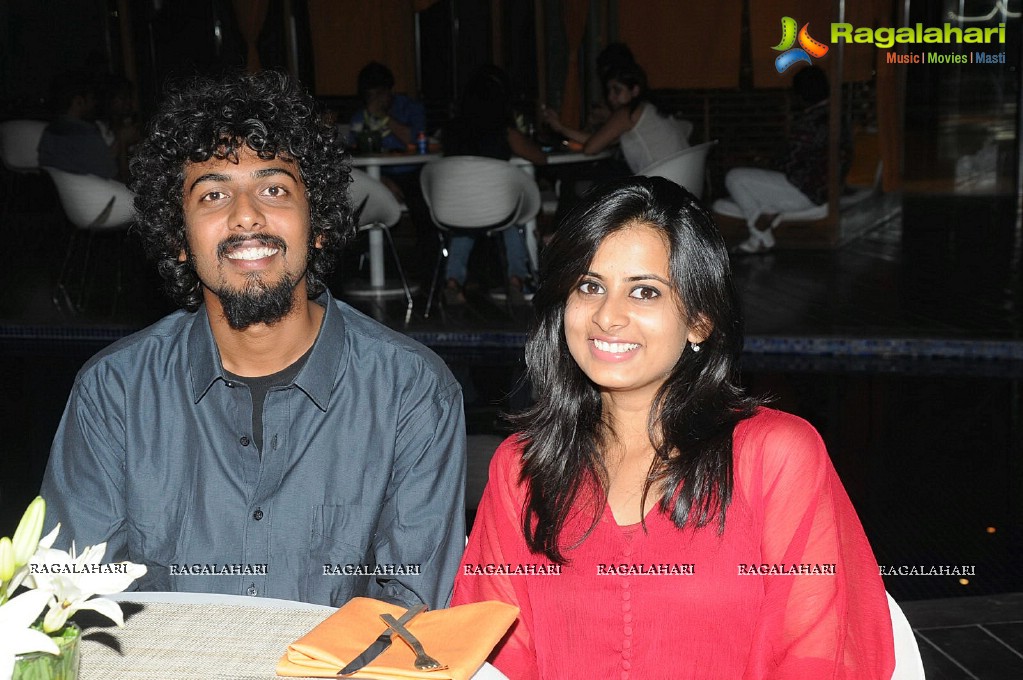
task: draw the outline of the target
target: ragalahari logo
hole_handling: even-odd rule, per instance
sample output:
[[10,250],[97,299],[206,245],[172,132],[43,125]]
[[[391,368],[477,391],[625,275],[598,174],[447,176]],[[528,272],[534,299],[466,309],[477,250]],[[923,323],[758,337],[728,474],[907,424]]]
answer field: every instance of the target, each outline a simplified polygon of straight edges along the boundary
[[[795,19],[787,16],[781,18],[782,30],[782,40],[771,49],[783,52],[775,59],[775,65],[778,73],[783,73],[794,64],[801,61],[812,64],[812,58],[818,59],[826,55],[829,50],[828,46],[812,38],[808,32],[808,23],[803,25],[797,32],[798,25]],[[798,42],[798,47],[793,46]]]

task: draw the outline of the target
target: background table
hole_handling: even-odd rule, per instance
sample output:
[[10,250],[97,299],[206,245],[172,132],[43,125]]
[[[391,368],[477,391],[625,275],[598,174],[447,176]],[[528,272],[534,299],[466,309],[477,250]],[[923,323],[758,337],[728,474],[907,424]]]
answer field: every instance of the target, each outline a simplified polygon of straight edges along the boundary
[[[100,619],[79,615],[83,628],[80,679],[85,680],[184,680],[192,678],[209,678],[221,680],[268,680],[276,678],[276,665],[288,644],[302,636],[336,610],[332,607],[265,598],[195,593],[140,593],[121,593],[110,598],[121,601],[126,621],[125,629],[102,624]],[[485,663],[473,680],[497,680],[506,677]]]
[[[414,165],[424,164],[441,157],[439,153],[415,154],[382,153],[352,156],[352,165],[364,169],[369,176],[379,181],[381,177],[381,168],[387,166]],[[371,229],[369,233],[370,290],[376,290],[382,292],[394,292],[388,288],[385,281],[384,252],[384,237],[380,229]]]

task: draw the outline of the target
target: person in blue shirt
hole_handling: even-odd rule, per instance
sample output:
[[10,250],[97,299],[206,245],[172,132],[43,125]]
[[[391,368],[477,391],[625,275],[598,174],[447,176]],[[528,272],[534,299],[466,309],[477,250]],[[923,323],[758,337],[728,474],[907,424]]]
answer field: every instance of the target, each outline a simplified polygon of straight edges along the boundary
[[148,571],[136,584],[141,590],[206,592],[289,599],[340,607],[354,596],[369,596],[409,606],[423,602],[434,608],[447,606],[464,543],[465,430],[460,386],[442,361],[426,348],[332,298],[323,281],[355,229],[349,193],[350,168],[335,132],[318,119],[314,100],[285,75],[270,71],[199,79],[168,95],[131,162],[138,232],[164,280],[166,290],[183,309],[99,352],[78,373],[53,444],[41,492],[48,505],[47,525],[62,524],[59,547],[106,542],[109,558],[146,564]]
[[378,133],[381,141],[381,150],[403,151],[416,142],[419,133],[425,131],[426,124],[425,111],[422,104],[404,95],[394,93],[395,78],[387,66],[375,61],[369,63],[360,70],[357,83],[359,96],[364,105],[351,118],[351,131],[357,145],[360,132],[366,131]]
[[98,100],[95,79],[86,71],[70,71],[57,76],[51,84],[51,103],[60,114],[45,129],[38,145],[39,162],[42,167],[52,167],[75,174],[90,174],[109,179],[120,178],[115,150],[106,142],[96,122]]
[[[395,77],[385,64],[373,61],[365,65],[358,74],[357,84],[358,94],[364,105],[350,118],[350,135],[349,144],[359,152],[403,152],[416,144],[419,134],[426,131],[425,109],[421,103],[405,95],[394,93]],[[399,202],[405,203],[416,232],[416,261],[410,264],[414,275],[421,275],[430,270],[429,253],[435,249],[436,237],[419,183],[420,165],[410,164],[383,167],[380,178]],[[378,140],[380,148],[366,148]]]

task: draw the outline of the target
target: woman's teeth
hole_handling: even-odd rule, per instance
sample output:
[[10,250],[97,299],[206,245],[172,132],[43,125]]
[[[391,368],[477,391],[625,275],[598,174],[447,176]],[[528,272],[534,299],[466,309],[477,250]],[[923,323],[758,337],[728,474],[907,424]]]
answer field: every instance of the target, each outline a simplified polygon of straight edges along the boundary
[[641,345],[632,343],[610,343],[594,339],[593,342],[594,346],[598,349],[605,352],[615,353],[615,354],[627,352],[637,348]]

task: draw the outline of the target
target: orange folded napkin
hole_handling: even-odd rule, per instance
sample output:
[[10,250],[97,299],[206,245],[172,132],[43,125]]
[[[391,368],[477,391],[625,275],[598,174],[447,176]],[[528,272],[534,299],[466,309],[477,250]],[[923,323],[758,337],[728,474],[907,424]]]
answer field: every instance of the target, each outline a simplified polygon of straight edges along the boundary
[[[499,601],[486,601],[418,614],[405,627],[419,639],[428,654],[447,666],[445,670],[417,671],[413,664],[416,655],[405,642],[395,635],[390,647],[367,666],[348,677],[384,680],[415,678],[427,680],[469,680],[483,664],[490,653],[516,619],[519,608]],[[276,675],[291,677],[337,677],[338,671],[359,655],[388,628],[379,616],[387,612],[398,619],[405,609],[375,599],[358,597],[350,601],[304,636],[290,645],[277,664]]]

